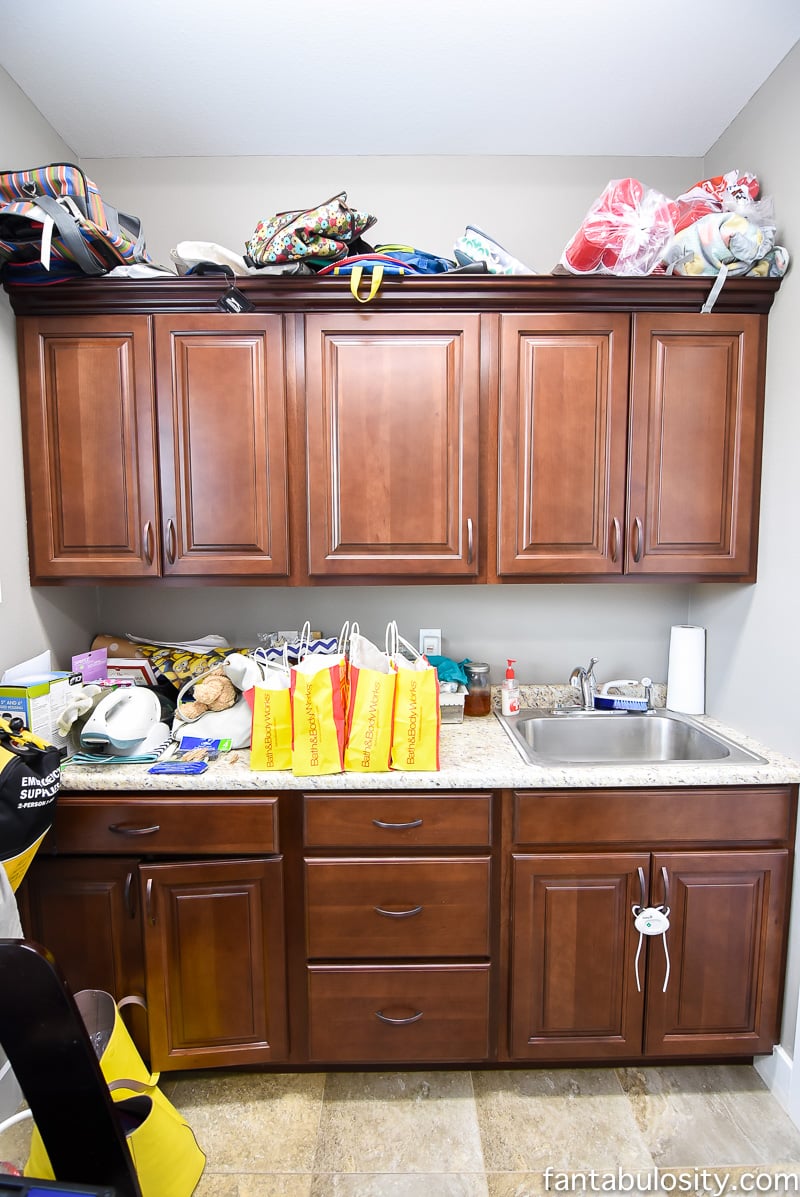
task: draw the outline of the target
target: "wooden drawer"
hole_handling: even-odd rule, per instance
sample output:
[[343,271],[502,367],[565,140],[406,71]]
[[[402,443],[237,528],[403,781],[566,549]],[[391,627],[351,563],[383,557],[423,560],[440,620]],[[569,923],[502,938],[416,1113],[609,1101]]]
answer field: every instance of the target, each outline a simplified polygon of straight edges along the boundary
[[489,964],[439,966],[419,965],[374,967],[358,966],[347,967],[315,966],[309,967],[309,1061],[362,1062],[477,1061],[486,1059],[489,1053]]
[[794,819],[791,787],[743,787],[678,789],[672,788],[633,790],[577,790],[518,792],[514,793],[513,837],[516,843],[546,846],[611,844],[674,848],[707,844],[717,847],[741,845],[782,846],[789,842]]
[[55,847],[59,853],[100,854],[231,854],[264,855],[278,852],[277,796],[263,796],[232,799],[226,796],[185,797],[173,796],[115,798],[101,797],[59,798],[54,829]]
[[401,860],[306,860],[306,889],[308,957],[342,959],[486,956],[489,952],[489,890],[490,862],[488,858],[413,858]]
[[363,848],[375,847],[390,852],[396,847],[425,848],[452,847],[489,847],[491,843],[491,794],[455,794],[443,796],[420,793],[397,795],[371,794],[354,796],[304,795],[304,841],[307,847],[322,848],[344,847]]

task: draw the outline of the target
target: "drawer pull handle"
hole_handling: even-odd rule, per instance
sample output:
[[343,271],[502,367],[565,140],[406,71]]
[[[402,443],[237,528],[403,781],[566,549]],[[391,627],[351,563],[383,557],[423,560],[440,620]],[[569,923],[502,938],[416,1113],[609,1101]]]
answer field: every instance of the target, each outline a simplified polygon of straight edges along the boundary
[[112,833],[130,836],[154,834],[160,830],[160,825],[156,824],[155,825],[145,826],[133,823],[117,823],[109,825],[109,829]]
[[420,1011],[411,1016],[404,1018],[393,1018],[384,1014],[380,1010],[375,1012],[375,1016],[384,1023],[396,1026],[412,1024],[420,1020],[423,1016],[423,1012]]
[[384,829],[412,829],[421,826],[423,822],[421,817],[416,819],[402,823],[393,823],[387,822],[377,819],[372,820],[374,826]]
[[423,906],[419,905],[408,910],[394,911],[389,910],[379,907],[375,907],[375,912],[387,918],[405,918],[412,917],[419,914],[423,911]]
[[162,830],[159,824],[153,824],[149,827],[144,827],[139,824],[108,824],[108,830],[114,832],[115,836],[151,836],[158,831]]
[[134,918],[136,914],[136,910],[134,898],[133,877],[133,873],[129,871],[126,877],[123,894],[124,906],[130,918]]

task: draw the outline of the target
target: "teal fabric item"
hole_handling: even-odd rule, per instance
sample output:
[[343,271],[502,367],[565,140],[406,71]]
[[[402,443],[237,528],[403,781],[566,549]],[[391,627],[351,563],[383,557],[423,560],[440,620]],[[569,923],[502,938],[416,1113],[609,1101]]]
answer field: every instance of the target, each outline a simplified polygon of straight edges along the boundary
[[437,670],[438,677],[440,682],[456,682],[466,685],[468,680],[462,665],[447,657],[435,655],[430,655],[427,659]]

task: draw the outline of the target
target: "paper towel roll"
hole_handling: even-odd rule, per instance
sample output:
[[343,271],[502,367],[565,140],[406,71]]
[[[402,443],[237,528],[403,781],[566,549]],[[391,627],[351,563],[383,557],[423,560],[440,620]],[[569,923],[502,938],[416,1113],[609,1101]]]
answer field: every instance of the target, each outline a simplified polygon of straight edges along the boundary
[[674,625],[671,629],[667,684],[666,707],[674,711],[691,714],[703,714],[705,709],[705,666],[706,632],[704,627],[689,625]]

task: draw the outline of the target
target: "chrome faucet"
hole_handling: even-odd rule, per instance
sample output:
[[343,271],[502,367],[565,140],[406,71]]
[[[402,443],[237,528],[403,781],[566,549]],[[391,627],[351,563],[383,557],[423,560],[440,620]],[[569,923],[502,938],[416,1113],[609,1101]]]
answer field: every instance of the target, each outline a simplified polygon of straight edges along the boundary
[[591,657],[588,667],[576,667],[572,672],[569,679],[569,684],[580,693],[581,700],[580,705],[586,710],[592,710],[594,706],[594,698],[597,683],[594,673],[594,665],[598,662],[599,658]]

